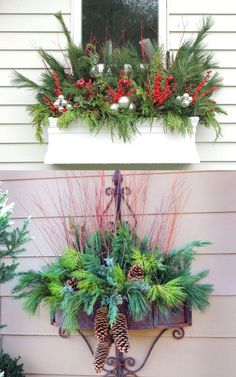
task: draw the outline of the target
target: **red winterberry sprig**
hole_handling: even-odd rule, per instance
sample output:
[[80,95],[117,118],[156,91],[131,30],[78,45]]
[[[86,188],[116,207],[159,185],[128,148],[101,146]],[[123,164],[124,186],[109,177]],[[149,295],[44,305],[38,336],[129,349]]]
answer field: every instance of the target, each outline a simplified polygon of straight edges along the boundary
[[130,97],[132,95],[136,93],[136,88],[134,84],[133,80],[125,76],[125,71],[121,69],[120,73],[119,78],[116,89],[111,89],[110,86],[106,93],[105,100],[112,104],[113,103],[117,103],[121,97],[126,96]]
[[171,75],[168,76],[163,83],[163,78],[161,74],[159,74],[155,77],[153,85],[148,85],[147,88],[147,94],[146,92],[147,97],[153,101],[156,107],[158,107],[164,104],[164,102],[170,98],[176,90],[177,89],[177,85],[174,81],[174,77]]
[[55,71],[53,75],[55,85],[56,87],[57,88],[53,90],[53,93],[57,96],[62,95],[62,91],[58,76],[58,75]]

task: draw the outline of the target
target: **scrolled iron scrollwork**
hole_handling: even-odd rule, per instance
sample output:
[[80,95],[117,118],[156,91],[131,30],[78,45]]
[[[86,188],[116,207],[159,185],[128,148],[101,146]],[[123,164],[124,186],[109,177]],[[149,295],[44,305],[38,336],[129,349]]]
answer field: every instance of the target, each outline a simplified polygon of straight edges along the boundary
[[60,327],[58,331],[60,337],[64,339],[66,339],[70,337],[70,334],[65,330]]
[[181,327],[174,329],[172,333],[172,335],[176,340],[180,340],[184,338],[185,334],[185,332],[183,328]]
[[118,365],[118,361],[116,357],[110,356],[112,357],[108,357],[106,363],[108,367],[113,367],[113,369],[109,369],[105,368],[103,370],[107,373],[103,376],[106,377],[116,377],[118,376],[117,369]]

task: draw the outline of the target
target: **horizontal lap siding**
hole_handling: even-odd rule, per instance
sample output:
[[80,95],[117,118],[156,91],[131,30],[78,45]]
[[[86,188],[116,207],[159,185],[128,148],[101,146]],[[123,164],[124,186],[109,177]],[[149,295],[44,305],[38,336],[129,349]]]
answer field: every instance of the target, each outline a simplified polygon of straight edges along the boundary
[[[186,329],[186,337],[180,341],[172,339],[170,331],[161,339],[143,370],[137,375],[145,377],[156,377],[156,370],[163,377],[176,376],[207,377],[211,376],[218,377],[235,377],[236,330],[235,326],[236,292],[235,280],[236,272],[235,225],[236,217],[235,191],[236,187],[236,172],[185,172],[182,176],[183,187],[190,191],[190,196],[182,210],[179,221],[179,230],[174,244],[181,245],[193,239],[211,240],[213,244],[201,249],[192,270],[195,271],[210,268],[210,273],[206,280],[212,282],[215,287],[211,300],[211,308],[204,314],[193,311],[193,326]],[[38,316],[29,318],[22,310],[22,302],[14,301],[11,295],[11,289],[14,284],[12,282],[1,287],[1,322],[9,325],[2,330],[2,344],[5,350],[14,355],[22,355],[28,377],[50,377],[54,376],[77,377],[94,376],[92,365],[92,358],[80,337],[72,337],[68,339],[60,339],[56,328],[50,325],[49,315],[46,309],[41,308]],[[39,224],[46,225],[51,217],[55,222],[56,211],[45,193],[49,191],[57,202],[57,183],[63,192],[66,187],[65,172],[1,172],[0,177],[4,189],[9,189],[9,197],[16,205],[14,216],[15,223],[19,226],[26,215],[32,214],[30,229],[35,238],[34,242],[27,245],[27,250],[19,259],[21,269],[40,268],[45,262],[44,258],[40,257],[40,252],[47,256],[46,261],[52,260],[53,251],[40,232]],[[149,198],[145,212],[145,217],[149,222],[158,212],[162,195],[168,192],[176,176],[175,172],[148,172],[150,185]],[[130,331],[131,345],[130,357],[134,356],[139,366],[158,331]],[[81,182],[88,176],[88,187],[91,191],[100,174],[94,172],[67,172],[71,183],[76,179]],[[44,200],[44,204],[48,212],[49,219],[40,216],[32,201],[35,196]],[[124,172],[126,185],[135,180],[136,173]],[[106,173],[107,186],[110,185],[112,171]],[[89,340],[94,348],[95,344],[94,337],[88,332]],[[92,211],[86,215],[93,215]]]
[[[28,0],[11,0],[6,2],[2,1],[0,5],[0,111],[1,115],[0,124],[0,168],[6,170],[10,168],[21,169],[42,169],[51,167],[43,165],[46,146],[39,146],[34,137],[34,130],[31,126],[32,122],[31,118],[26,111],[26,105],[34,102],[33,96],[26,91],[16,89],[11,81],[12,70],[15,69],[37,81],[44,67],[36,52],[37,47],[41,46],[51,52],[62,61],[64,60],[60,50],[64,47],[65,41],[52,14],[60,9],[63,13],[67,24],[70,28],[70,0],[43,2]],[[196,27],[200,24],[202,14],[211,14],[216,21],[207,40],[209,51],[213,51],[220,66],[219,72],[224,79],[224,87],[215,97],[227,112],[229,116],[218,116],[222,126],[223,137],[213,144],[215,138],[214,131],[200,127],[197,133],[198,148],[202,162],[200,168],[205,169],[236,169],[236,98],[234,94],[236,89],[236,13],[234,0],[227,0],[223,2],[216,2],[212,0],[203,0],[195,2],[184,0],[179,1],[171,0],[169,4],[169,10],[170,46],[173,51],[177,49],[184,33],[184,39],[196,31]],[[186,169],[197,169],[200,165],[187,165]]]
[[65,39],[61,32],[59,25],[53,14],[59,11],[62,12],[67,25],[70,29],[70,0],[53,0],[47,1],[25,0],[0,1],[0,115],[0,169],[40,169],[44,167],[43,164],[46,146],[40,146],[35,140],[31,117],[27,114],[26,105],[34,103],[34,98],[32,93],[14,87],[12,81],[12,73],[14,69],[19,71],[30,78],[37,81],[45,67],[38,55],[36,50],[41,47],[52,53],[63,61],[64,59],[61,52],[65,45]]
[[219,72],[223,79],[223,88],[216,94],[214,99],[219,103],[228,114],[227,116],[221,115],[218,118],[222,126],[222,138],[218,139],[216,143],[212,143],[215,137],[214,131],[200,127],[197,132],[197,143],[198,149],[202,163],[201,167],[230,168],[235,169],[236,153],[236,98],[235,94],[236,90],[236,4],[234,0],[226,0],[225,2],[210,0],[189,1],[185,0],[169,0],[169,10],[170,14],[169,19],[169,47],[171,51],[176,51],[180,45],[182,41],[196,36],[196,31],[201,23],[202,16],[206,16],[211,15],[214,20],[214,24],[206,40],[206,47],[209,51],[214,53],[216,62],[219,64]]

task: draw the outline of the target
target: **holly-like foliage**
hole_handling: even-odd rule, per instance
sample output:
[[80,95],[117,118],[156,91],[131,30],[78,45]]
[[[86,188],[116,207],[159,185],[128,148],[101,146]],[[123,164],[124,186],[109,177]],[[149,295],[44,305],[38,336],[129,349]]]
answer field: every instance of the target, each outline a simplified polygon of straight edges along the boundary
[[[61,14],[57,12],[56,17],[67,39],[66,56],[67,63],[64,67],[53,55],[42,49],[38,51],[48,69],[43,73],[39,84],[17,72],[14,73],[14,82],[18,87],[30,89],[36,92],[37,103],[28,107],[32,115],[36,137],[41,143],[43,129],[48,123],[48,117],[58,117],[58,127],[66,127],[77,120],[84,121],[91,132],[98,133],[103,126],[109,129],[112,137],[117,134],[125,142],[131,138],[137,131],[137,125],[144,120],[149,121],[150,126],[154,118],[161,119],[164,123],[166,129],[184,134],[191,131],[190,116],[198,116],[203,125],[215,128],[216,136],[220,136],[220,126],[216,118],[217,113],[226,113],[211,98],[212,94],[217,90],[221,83],[221,79],[217,73],[212,74],[212,69],[218,68],[212,56],[205,48],[203,43],[212,24],[212,20],[208,17],[204,20],[194,40],[188,40],[183,42],[176,55],[171,58],[166,66],[163,52],[161,47],[154,44],[152,56],[148,58],[143,49],[142,53],[143,59],[133,46],[129,45],[116,47],[111,51],[109,44],[105,44],[101,47],[90,43],[81,48],[74,44]],[[57,102],[59,94],[66,101],[64,107],[58,107]],[[126,96],[127,105],[120,105],[119,99]]]

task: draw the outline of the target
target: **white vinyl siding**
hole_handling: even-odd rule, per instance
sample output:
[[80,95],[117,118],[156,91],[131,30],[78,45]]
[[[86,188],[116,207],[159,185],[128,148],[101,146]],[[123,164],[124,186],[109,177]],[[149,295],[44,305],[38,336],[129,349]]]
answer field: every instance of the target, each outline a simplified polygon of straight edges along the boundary
[[218,72],[223,78],[223,87],[215,94],[215,99],[228,114],[227,116],[221,115],[217,117],[221,123],[223,137],[214,142],[215,135],[213,130],[202,127],[197,131],[197,143],[200,156],[202,162],[200,168],[207,166],[214,169],[220,168],[225,169],[236,169],[236,63],[236,4],[234,0],[217,1],[209,0],[190,1],[184,0],[169,0],[169,47],[172,52],[177,50],[182,40],[189,38],[194,37],[203,17],[212,16],[215,23],[206,40],[206,48],[215,55],[215,59],[219,66]]
[[[10,79],[13,68],[34,79],[38,78],[44,67],[36,51],[39,46],[45,48],[63,61],[63,57],[60,50],[64,47],[65,41],[52,14],[61,10],[69,27],[71,23],[71,0],[55,0],[48,2],[33,0],[10,0],[0,2],[0,169],[47,169],[51,167],[42,165],[47,145],[39,145],[35,140],[30,116],[26,111],[26,105],[33,103],[34,99],[31,93],[13,87]],[[215,53],[215,58],[220,66],[219,72],[224,80],[223,88],[216,94],[216,99],[228,114],[218,116],[222,126],[223,137],[214,142],[215,135],[213,130],[202,127],[198,130],[197,135],[198,148],[202,163],[198,165],[186,165],[185,169],[236,169],[236,27],[236,4],[234,0],[227,0],[223,2],[210,0],[190,1],[184,0],[168,0],[169,21],[168,19],[169,33],[168,43],[171,50],[176,50],[183,38],[187,38],[194,34],[203,16],[212,15],[215,21],[214,26],[207,39],[207,49]],[[76,22],[74,14],[72,22]],[[163,4],[166,0],[161,0]]]
[[[206,280],[215,284],[210,309],[204,313],[193,312],[193,326],[187,329],[185,338],[179,341],[172,339],[170,331],[159,341],[144,369],[138,373],[138,377],[156,377],[157,373],[162,377],[176,376],[205,377],[234,377],[236,366],[235,356],[236,348],[236,331],[235,322],[236,300],[236,258],[235,235],[236,211],[235,191],[236,187],[236,172],[185,172],[183,175],[184,187],[192,192],[179,216],[180,221],[175,244],[180,246],[194,239],[209,240],[213,244],[199,250],[200,254],[196,259],[193,268],[195,272],[210,268],[210,273]],[[30,317],[23,311],[21,302],[13,300],[11,293],[12,282],[1,286],[1,303],[0,322],[9,324],[2,331],[2,345],[4,350],[16,356],[21,355],[27,376],[50,377],[56,376],[75,377],[94,376],[91,355],[79,335],[67,339],[61,339],[58,335],[58,329],[50,325],[48,310],[42,309],[39,316]],[[55,209],[45,195],[49,191],[56,201],[57,195],[57,186],[55,182],[55,176],[59,178],[57,184],[61,187],[65,187],[64,172],[1,172],[0,177],[3,189],[8,189],[10,201],[16,202],[14,217],[15,223],[20,225],[25,216],[32,214],[30,229],[35,240],[27,245],[27,251],[19,257],[20,270],[34,268],[38,269],[45,263],[40,253],[47,257],[49,262],[53,254],[51,247],[44,239],[39,229],[39,223],[47,225],[50,218],[57,222]],[[145,217],[158,212],[163,193],[167,193],[176,176],[176,172],[151,172],[150,183],[150,194],[145,212]],[[140,366],[157,331],[131,331],[131,349],[129,355],[135,359]],[[48,213],[47,219],[39,215],[32,201],[34,197],[40,198]],[[67,176],[80,178],[82,174],[67,172]],[[95,346],[95,338],[88,332],[90,342]],[[88,177],[88,190],[92,185],[93,179]],[[107,172],[107,181],[110,185],[111,173]],[[96,172],[88,172],[87,176],[96,175]],[[129,183],[134,179],[132,174],[128,179]],[[127,173],[134,174],[139,172]]]
[[71,21],[70,9],[71,11],[70,0],[52,0],[48,1],[28,0],[9,0],[7,1],[0,1],[0,169],[33,169],[44,168],[43,162],[46,146],[38,144],[34,137],[34,130],[31,123],[31,119],[26,110],[26,106],[34,102],[33,94],[25,90],[21,90],[14,87],[11,81],[12,73],[14,69],[34,80],[38,79],[45,68],[37,53],[37,49],[41,46],[63,60],[61,52],[65,44],[65,40],[61,32],[57,22],[53,15],[55,12],[61,11],[69,28]]

